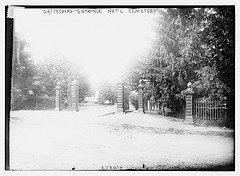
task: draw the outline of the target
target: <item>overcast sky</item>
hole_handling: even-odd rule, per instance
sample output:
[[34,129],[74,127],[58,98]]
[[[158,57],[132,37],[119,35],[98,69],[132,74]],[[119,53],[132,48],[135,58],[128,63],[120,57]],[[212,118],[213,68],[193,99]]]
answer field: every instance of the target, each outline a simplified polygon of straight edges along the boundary
[[153,22],[154,17],[156,17],[156,13],[130,13],[129,9],[121,9],[123,13],[107,13],[107,9],[103,10],[101,14],[89,13],[80,14],[76,11],[72,13],[57,14],[56,11],[44,11],[44,9],[25,10],[15,10],[16,32],[20,33],[30,45],[28,50],[32,55],[33,59],[37,61],[52,56],[59,56],[67,60],[74,61],[77,65],[81,65],[90,77],[93,83],[98,83],[105,80],[113,80],[118,79],[125,69],[143,54],[148,51],[151,45],[152,38],[154,37]]

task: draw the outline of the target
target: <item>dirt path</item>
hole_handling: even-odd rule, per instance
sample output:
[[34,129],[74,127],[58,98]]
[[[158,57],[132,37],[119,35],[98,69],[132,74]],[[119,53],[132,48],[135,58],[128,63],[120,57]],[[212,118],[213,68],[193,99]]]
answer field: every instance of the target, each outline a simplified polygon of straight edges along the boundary
[[124,169],[156,169],[165,170],[202,169],[225,166],[233,163],[234,147],[233,131],[225,128],[209,127],[197,127],[185,124],[181,121],[174,121],[170,119],[135,113],[121,114],[113,114],[102,116],[98,116],[103,112],[111,112],[111,107],[105,107],[109,109],[100,108],[101,110],[94,109],[77,112],[36,111],[20,111],[11,113],[11,132],[10,136],[11,144],[11,169],[16,170],[70,170],[74,168],[78,170]]

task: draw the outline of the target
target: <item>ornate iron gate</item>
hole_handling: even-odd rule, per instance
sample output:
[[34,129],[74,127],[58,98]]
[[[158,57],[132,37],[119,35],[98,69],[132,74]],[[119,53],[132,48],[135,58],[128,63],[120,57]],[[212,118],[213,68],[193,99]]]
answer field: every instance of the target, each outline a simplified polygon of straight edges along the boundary
[[72,102],[71,91],[71,87],[68,85],[63,85],[61,88],[60,97],[61,95],[60,100],[60,104],[62,109],[68,109],[72,107]]
[[79,94],[78,92],[79,90],[76,79],[70,84],[65,84],[60,86],[59,84],[57,85],[56,90],[56,107],[55,109],[60,111],[63,110],[74,110],[79,111],[78,100],[79,102]]

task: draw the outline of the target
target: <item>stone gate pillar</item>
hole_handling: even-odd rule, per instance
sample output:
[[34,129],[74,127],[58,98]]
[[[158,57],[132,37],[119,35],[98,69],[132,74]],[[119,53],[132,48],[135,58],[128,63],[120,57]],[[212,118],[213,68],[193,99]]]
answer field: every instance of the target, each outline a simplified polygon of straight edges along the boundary
[[192,85],[190,81],[187,85],[187,88],[185,92],[186,94],[186,114],[185,121],[189,123],[193,123],[192,108],[193,110],[192,105],[193,107],[192,98],[193,93],[194,93],[192,89]]
[[61,111],[62,110],[61,107],[61,88],[59,82],[58,82],[56,87],[56,91],[55,104],[55,110]]
[[150,104],[150,100],[147,100],[147,110],[149,113],[150,110],[150,106],[151,108]]
[[139,113],[143,113],[143,88],[142,84],[139,84],[138,88],[137,86],[138,90],[138,111]]
[[124,91],[124,87],[123,83],[118,83],[117,86],[117,112],[124,112],[124,108],[123,110],[124,106],[124,103],[123,105],[124,101],[124,95],[123,97]]
[[79,110],[79,104],[78,106],[79,98],[79,88],[78,83],[76,79],[75,78],[72,82],[71,89],[71,96],[72,100],[71,105],[74,110],[75,108],[78,113]]

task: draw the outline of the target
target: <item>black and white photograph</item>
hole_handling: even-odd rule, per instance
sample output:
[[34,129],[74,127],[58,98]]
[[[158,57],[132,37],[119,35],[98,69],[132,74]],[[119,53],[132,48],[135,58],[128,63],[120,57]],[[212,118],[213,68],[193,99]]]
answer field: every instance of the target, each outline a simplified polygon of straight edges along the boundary
[[63,5],[6,5],[5,32],[5,170],[14,171],[80,171],[97,171],[101,172],[148,171],[192,171],[201,172],[206,171],[217,172],[221,171],[234,172],[236,168],[235,138],[235,61],[236,5],[206,6],[195,5],[179,6],[115,5],[83,6]]

